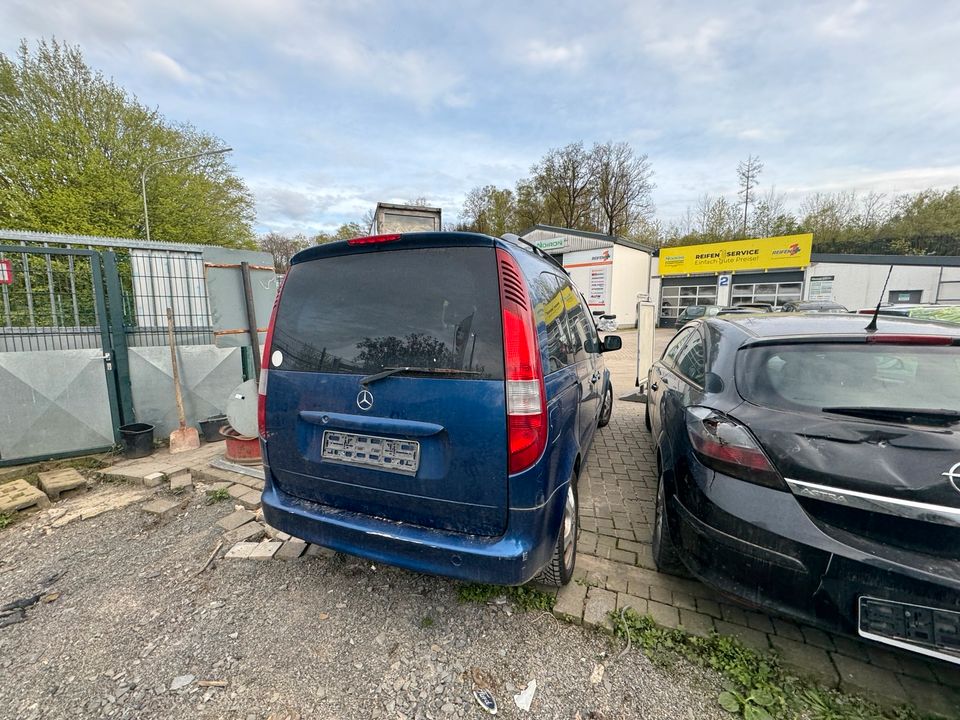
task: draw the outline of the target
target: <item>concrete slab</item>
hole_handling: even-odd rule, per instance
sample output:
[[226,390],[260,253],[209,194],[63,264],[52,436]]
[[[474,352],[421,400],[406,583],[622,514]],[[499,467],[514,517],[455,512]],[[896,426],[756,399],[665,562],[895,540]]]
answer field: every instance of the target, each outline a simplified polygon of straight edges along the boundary
[[58,500],[62,494],[73,491],[85,491],[87,487],[86,479],[74,468],[64,468],[55,470],[38,473],[38,481],[40,487],[52,501]]
[[0,514],[11,514],[31,508],[44,508],[49,507],[50,501],[45,493],[22,479],[17,479],[0,485]]

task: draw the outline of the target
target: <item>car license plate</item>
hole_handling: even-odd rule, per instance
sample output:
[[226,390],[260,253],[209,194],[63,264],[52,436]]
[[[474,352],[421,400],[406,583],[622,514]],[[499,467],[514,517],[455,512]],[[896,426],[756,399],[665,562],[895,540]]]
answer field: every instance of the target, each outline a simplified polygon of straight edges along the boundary
[[324,431],[321,456],[323,460],[344,464],[364,466],[409,475],[414,475],[418,471],[420,456],[420,442],[334,431]]
[[862,596],[859,599],[859,634],[863,637],[960,664],[960,612]]

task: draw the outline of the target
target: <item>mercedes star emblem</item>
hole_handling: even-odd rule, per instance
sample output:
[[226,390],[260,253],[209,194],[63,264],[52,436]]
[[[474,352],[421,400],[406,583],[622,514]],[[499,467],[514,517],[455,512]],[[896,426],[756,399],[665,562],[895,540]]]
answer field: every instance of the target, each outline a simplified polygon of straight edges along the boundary
[[943,476],[947,477],[955,489],[960,493],[960,461],[951,467],[949,471],[942,473]]
[[356,402],[359,408],[364,411],[369,410],[373,407],[374,399],[373,394],[367,388],[363,388],[358,394]]

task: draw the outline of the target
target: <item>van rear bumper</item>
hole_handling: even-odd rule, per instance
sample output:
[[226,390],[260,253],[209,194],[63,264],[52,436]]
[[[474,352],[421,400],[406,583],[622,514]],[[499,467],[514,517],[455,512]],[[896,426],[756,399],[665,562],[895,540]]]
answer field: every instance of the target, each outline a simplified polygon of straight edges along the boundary
[[545,505],[532,509],[509,509],[506,533],[498,537],[476,536],[432,529],[341,510],[301,499],[279,490],[271,480],[269,469],[265,466],[266,484],[262,494],[262,506],[265,520],[273,527],[306,541],[352,555],[418,572],[447,576],[465,581],[505,585],[519,585],[533,579],[550,559],[558,536],[562,514],[562,502],[554,502],[565,497],[565,484]]

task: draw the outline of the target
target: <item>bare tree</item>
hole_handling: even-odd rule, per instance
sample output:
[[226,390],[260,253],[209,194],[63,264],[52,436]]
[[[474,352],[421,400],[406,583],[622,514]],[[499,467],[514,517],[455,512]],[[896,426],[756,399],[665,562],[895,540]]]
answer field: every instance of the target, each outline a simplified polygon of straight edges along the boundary
[[751,200],[751,192],[758,184],[758,178],[763,169],[763,165],[757,156],[749,155],[746,161],[742,161],[738,164],[737,171],[740,187],[738,193],[743,199],[743,236],[747,236],[748,220],[748,211]]
[[288,271],[290,258],[299,251],[307,247],[310,243],[304,235],[298,234],[291,237],[277,232],[270,232],[259,237],[257,243],[259,248],[272,254],[275,271],[279,274],[284,274]]
[[584,149],[582,142],[576,142],[561,148],[551,149],[538,164],[532,168],[533,182],[538,192],[546,202],[548,214],[555,212],[560,223],[567,228],[581,229],[590,216],[592,207],[592,164],[590,156]]
[[649,220],[653,212],[652,193],[654,186],[652,182],[653,171],[646,154],[636,156],[628,142],[595,144],[590,154],[593,195],[599,213],[598,224],[606,234],[612,236],[625,234],[633,227],[639,227],[644,220]]

